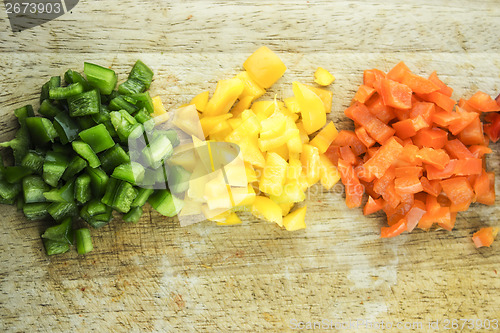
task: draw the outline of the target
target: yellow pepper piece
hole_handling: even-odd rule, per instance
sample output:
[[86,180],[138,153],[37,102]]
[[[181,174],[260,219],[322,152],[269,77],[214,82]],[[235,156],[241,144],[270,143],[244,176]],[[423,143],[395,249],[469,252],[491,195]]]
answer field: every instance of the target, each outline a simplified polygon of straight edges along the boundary
[[227,113],[231,108],[244,88],[244,84],[241,80],[237,78],[225,80],[220,80],[217,84],[216,89],[212,97],[208,102],[203,112],[204,116],[215,116]]
[[325,112],[330,114],[332,105],[333,97],[333,92],[325,89],[309,85],[304,85],[308,88],[314,92],[322,101],[325,107]]
[[251,207],[251,213],[256,217],[271,222],[276,222],[279,226],[283,226],[282,221],[283,217],[282,216],[282,211],[279,205],[274,202],[270,199],[266,197],[262,196],[256,196],[254,202]]
[[211,134],[217,132],[219,132],[224,129],[222,124],[227,124],[226,128],[230,126],[229,125],[226,121],[228,119],[232,117],[232,114],[221,114],[223,115],[215,116],[206,116],[200,119],[201,126],[206,137]]
[[326,125],[310,142],[310,144],[318,148],[320,154],[325,153],[328,148],[338,135],[338,132],[333,122],[332,121]]
[[247,187],[231,187],[231,191],[233,198],[235,206],[248,206],[252,204],[255,200],[256,194],[252,186],[248,185]]
[[247,181],[248,183],[252,183],[258,180],[257,177],[256,172],[253,166],[249,163],[245,162],[245,169]]
[[321,163],[320,172],[320,182],[326,190],[330,190],[340,179],[340,174],[338,170],[334,164],[330,160],[326,155],[320,153],[320,165]]
[[259,120],[259,121],[263,121],[269,117],[275,112],[276,106],[274,102],[275,101],[271,101],[265,100],[267,101],[257,101],[252,104],[251,109],[255,114]]
[[296,98],[300,108],[302,119],[303,124],[307,134],[310,134],[318,130],[323,127],[326,123],[326,114],[324,105],[321,99],[314,92],[304,85],[297,82],[293,82],[293,92]]
[[257,137],[249,137],[238,142],[240,148],[243,156],[244,161],[261,168],[264,168],[265,164],[265,159],[263,154],[258,147],[257,141]]
[[224,221],[217,221],[216,224],[218,225],[222,225],[226,226],[233,225],[241,224],[242,222],[240,218],[233,212],[231,212],[225,219]]
[[306,228],[305,219],[306,212],[307,208],[307,206],[303,206],[303,207],[297,209],[283,218],[283,224],[286,230],[291,231],[293,231]]
[[282,211],[282,216],[286,216],[290,211],[291,209],[294,205],[294,203],[281,203],[279,205]]
[[215,222],[223,222],[231,213],[231,211],[223,208],[211,209],[209,208],[207,204],[203,204],[201,207],[202,214],[209,220]]
[[193,104],[199,112],[203,112],[204,111],[209,99],[209,91],[205,91],[197,95],[191,100],[189,104]]
[[247,97],[251,97],[251,101],[256,99],[261,96],[266,92],[266,90],[260,87],[251,77],[247,71],[243,71],[236,75],[237,79],[238,77],[244,84],[244,88],[240,96],[239,97],[240,101],[243,98]]
[[261,126],[260,122],[254,113],[250,110],[246,110],[240,115],[242,120],[241,124],[230,133],[226,139],[226,141],[231,142],[238,144],[242,141],[246,140],[250,137],[255,137],[255,140],[261,130]]
[[300,202],[305,200],[306,196],[300,185],[296,180],[291,182],[284,185],[283,190],[281,194],[277,196],[273,195],[270,195],[270,199],[279,204],[284,203],[293,203]]
[[286,129],[287,125],[286,118],[283,114],[279,113],[274,113],[268,118],[261,121],[261,125],[260,138],[264,140],[268,139],[272,139],[283,135]]
[[239,99],[239,100],[234,106],[231,110],[231,112],[233,115],[233,117],[237,117],[238,116],[245,110],[250,108],[253,98],[252,96],[248,96],[244,97]]
[[232,132],[232,130],[227,121],[225,121],[219,125],[214,131],[214,132],[209,135],[208,138],[209,140],[214,141],[220,142],[224,142],[226,137]]
[[314,74],[315,79],[314,81],[318,84],[322,86],[327,86],[331,84],[335,79],[335,77],[329,72],[325,69],[319,66]]
[[305,129],[302,121],[300,121],[296,123],[296,126],[299,131],[300,138],[303,145],[304,144],[309,143],[309,137]]
[[262,177],[260,180],[259,189],[263,192],[272,195],[278,196],[282,193],[284,184],[286,179],[286,174],[288,163],[282,157],[275,153],[271,152],[267,154],[265,166]]
[[222,172],[218,171],[218,176],[210,181],[206,182],[203,197],[207,204],[210,210],[217,209],[230,209],[233,205],[232,201],[233,201],[227,185],[226,184]]
[[285,106],[286,106],[288,110],[294,113],[299,113],[300,111],[300,109],[297,101],[295,97],[292,96],[284,99]]
[[307,182],[311,185],[315,184],[316,182],[320,180],[320,157],[319,152],[317,148],[313,146],[308,144],[303,144],[303,152],[301,155],[301,160],[302,166],[306,176]]
[[269,88],[273,84],[284,74],[287,68],[280,58],[267,47],[266,46],[262,46],[249,56],[243,64],[243,66],[248,73],[258,85],[265,89]]
[[167,112],[161,100],[160,96],[156,96],[152,98],[154,112],[153,113],[153,117],[161,116]]
[[241,117],[236,117],[236,119],[233,115],[233,118],[227,119],[228,123],[233,130],[237,128],[238,126],[242,124],[243,121]]
[[287,178],[287,182],[294,181],[298,180],[302,171],[302,165],[300,160],[296,158],[290,158],[286,176]]
[[272,149],[268,151],[268,153],[271,152],[275,153],[282,157],[284,160],[288,160],[289,158],[289,153],[287,144],[284,144],[280,146]]

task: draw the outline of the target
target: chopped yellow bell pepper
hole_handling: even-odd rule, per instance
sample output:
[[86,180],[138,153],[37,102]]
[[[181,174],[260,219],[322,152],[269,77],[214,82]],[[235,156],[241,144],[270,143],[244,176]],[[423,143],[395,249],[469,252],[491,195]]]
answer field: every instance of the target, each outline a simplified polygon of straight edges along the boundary
[[233,117],[237,117],[238,116],[245,110],[250,108],[253,98],[252,96],[246,96],[244,97],[239,99],[239,100],[230,111],[233,115]]
[[282,216],[286,216],[290,211],[291,209],[294,205],[294,203],[281,203],[279,205],[282,211]]
[[152,98],[154,112],[153,113],[153,117],[157,117],[162,115],[166,113],[167,112],[161,100],[160,96],[156,96]]
[[307,182],[311,185],[315,184],[316,182],[320,180],[320,157],[319,152],[317,148],[313,146],[308,144],[303,144],[303,152],[301,155],[301,160],[302,166],[306,176]]
[[244,161],[249,163],[257,167],[264,168],[265,164],[265,160],[264,156],[262,152],[258,147],[257,141],[257,137],[248,137],[241,140],[238,144],[242,152]]
[[295,203],[300,202],[305,200],[306,196],[304,192],[301,187],[297,181],[292,181],[284,185],[283,190],[281,194],[277,196],[273,195],[270,195],[270,198],[275,202],[279,204],[284,203]]
[[276,147],[267,151],[269,152],[267,153],[272,152],[277,154],[280,156],[286,161],[289,159],[289,153],[287,144],[283,144],[282,146]]
[[286,176],[287,178],[287,182],[294,181],[298,180],[302,171],[302,165],[300,160],[296,158],[290,158]]
[[257,101],[252,104],[251,109],[255,114],[259,120],[259,121],[263,121],[269,117],[275,112],[276,108],[276,104],[272,101],[265,100],[263,101]]
[[338,132],[333,122],[331,121],[327,125],[320,130],[317,134],[310,142],[310,144],[318,148],[318,149],[321,154],[325,153],[328,148],[338,135]]
[[256,217],[267,221],[276,223],[280,226],[283,226],[282,221],[283,219],[282,214],[282,210],[280,206],[267,197],[261,196],[256,196],[254,202],[251,207],[251,213]]
[[326,190],[330,190],[340,179],[340,174],[338,170],[334,164],[330,160],[326,155],[320,153],[320,182]]
[[298,121],[296,124],[297,129],[299,130],[299,134],[302,144],[310,143],[309,142],[310,140],[308,135],[306,131],[302,122],[303,121]]
[[258,98],[263,95],[266,91],[255,82],[251,77],[247,71],[243,71],[236,75],[237,79],[238,77],[244,84],[244,88],[240,96],[239,97],[240,101],[243,98],[248,97],[252,97],[251,101]]
[[285,107],[286,105],[287,109],[294,113],[300,113],[300,109],[297,101],[295,97],[292,96],[284,99]]
[[305,219],[306,212],[307,208],[307,206],[303,206],[303,207],[297,209],[291,213],[290,213],[283,218],[283,225],[287,231],[293,231],[302,229],[306,228]]
[[197,95],[191,100],[189,104],[193,104],[199,112],[203,112],[204,111],[209,99],[209,91],[205,91]]
[[324,105],[321,99],[314,92],[304,85],[297,82],[293,82],[293,92],[296,98],[299,105],[302,118],[302,122],[307,134],[313,133],[318,130],[326,124],[326,113]]
[[231,108],[244,88],[244,83],[240,79],[236,78],[225,80],[220,80],[217,84],[216,89],[212,97],[208,102],[203,112],[204,116],[215,116],[227,113]]
[[331,84],[335,79],[335,77],[329,72],[325,69],[319,66],[314,74],[315,79],[314,81],[318,84],[322,86],[327,86]]
[[279,196],[282,193],[284,184],[286,179],[286,174],[288,163],[282,157],[275,153],[269,152],[266,157],[266,161],[262,177],[260,180],[259,189],[266,194],[275,195]]
[[330,114],[332,105],[333,97],[333,92],[325,89],[309,85],[304,85],[308,88],[314,92],[322,101],[325,107],[325,112]]
[[221,225],[225,226],[241,224],[242,222],[240,218],[233,212],[231,212],[225,219],[224,221],[216,221],[217,225]]
[[247,206],[252,205],[255,200],[256,196],[256,194],[252,186],[248,185],[247,187],[231,187],[231,192],[235,206]]
[[226,124],[229,128],[229,124],[225,121],[228,119],[232,117],[234,115],[227,113],[229,114],[224,114],[217,116],[206,116],[200,119],[200,122],[204,133],[206,137],[211,134],[222,130],[222,124]]
[[245,169],[247,180],[247,181],[249,184],[257,181],[258,180],[255,169],[254,168],[250,163],[245,162]]
[[246,59],[243,66],[248,73],[262,88],[266,89],[272,86],[285,72],[287,68],[278,56],[265,46],[262,46]]

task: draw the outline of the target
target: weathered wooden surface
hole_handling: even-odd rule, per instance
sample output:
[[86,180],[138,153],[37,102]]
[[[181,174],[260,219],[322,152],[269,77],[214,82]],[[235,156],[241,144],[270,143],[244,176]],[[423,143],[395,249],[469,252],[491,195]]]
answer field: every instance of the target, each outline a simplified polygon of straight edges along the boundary
[[[469,211],[459,214],[454,232],[438,231],[427,233],[419,231],[390,240],[378,239],[382,216],[364,217],[359,210],[347,210],[339,190],[326,193],[315,188],[308,196],[307,230],[290,233],[247,215],[242,226],[219,227],[207,222],[180,229],[176,220],[168,220],[149,210],[137,225],[129,225],[117,220],[93,234],[95,251],[83,257],[73,252],[50,258],[45,255],[39,235],[48,223],[27,221],[13,206],[0,207],[0,330],[10,332],[52,331],[160,331],[291,331],[295,322],[367,320],[374,322],[422,322],[424,326],[413,331],[427,332],[429,321],[466,318],[500,320],[500,256],[498,243],[489,249],[475,249],[470,239],[473,232],[485,225],[498,226],[499,206],[473,205]],[[339,2],[331,1],[110,1],[81,1],[70,14],[35,28],[13,35],[3,12],[0,30],[0,140],[11,139],[17,126],[11,111],[28,102],[36,104],[40,85],[51,75],[61,74],[68,68],[81,69],[84,61],[92,61],[115,68],[122,81],[136,58],[140,58],[156,71],[152,91],[160,95],[169,109],[186,102],[197,93],[215,87],[216,80],[234,75],[251,52],[261,45],[267,45],[277,52],[290,69],[267,96],[289,97],[293,80],[310,83],[316,66],[323,66],[335,74],[333,111],[330,116],[342,129],[351,126],[342,115],[360,81],[363,69],[377,67],[386,70],[402,59],[417,73],[427,74],[435,69],[455,90],[455,97],[472,95],[478,88],[495,96],[500,90],[500,12],[497,1],[421,1],[410,5],[405,1],[387,1],[380,5],[370,1]],[[498,143],[488,160],[489,169],[499,172]]]

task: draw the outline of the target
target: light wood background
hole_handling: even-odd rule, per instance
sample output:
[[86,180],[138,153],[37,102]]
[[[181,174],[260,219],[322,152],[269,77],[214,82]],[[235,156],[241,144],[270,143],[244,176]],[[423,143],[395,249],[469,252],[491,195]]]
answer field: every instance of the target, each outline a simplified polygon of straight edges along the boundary
[[[219,227],[207,222],[180,229],[177,219],[165,219],[149,209],[137,225],[127,225],[118,219],[102,229],[92,231],[95,250],[82,257],[74,251],[50,258],[45,255],[39,235],[49,223],[28,221],[12,206],[0,206],[0,331],[5,332],[169,332],[292,331],[294,323],[326,320],[336,322],[364,320],[389,323],[438,321],[464,318],[500,320],[500,241],[489,248],[475,249],[470,237],[481,226],[499,226],[499,206],[473,205],[469,211],[459,214],[455,231],[415,232],[383,241],[378,236],[385,219],[380,215],[364,217],[360,211],[346,209],[340,189],[326,193],[315,187],[308,196],[307,230],[290,233],[246,215],[242,226]],[[152,94],[160,94],[167,108],[176,107],[203,90],[213,90],[218,79],[230,77],[242,69],[242,62],[258,47],[265,44],[278,53],[288,67],[286,74],[264,98],[291,96],[291,81],[312,83],[314,70],[321,65],[338,78],[330,88],[334,94],[331,117],[341,129],[351,127],[342,114],[362,79],[362,70],[375,67],[387,70],[402,59],[414,72],[427,75],[434,70],[455,89],[455,97],[470,97],[478,88],[494,96],[500,92],[500,9],[496,0],[468,1],[448,0],[400,1],[221,1],[193,0],[187,1],[83,0],[69,13],[44,25],[13,34],[4,12],[0,13],[0,141],[12,138],[17,127],[12,110],[29,102],[37,106],[38,91],[49,76],[63,74],[66,69],[82,70],[84,61],[92,61],[115,69],[122,81],[138,57],[155,71]],[[489,169],[499,172],[498,143],[487,160]],[[428,332],[427,326],[412,331]]]

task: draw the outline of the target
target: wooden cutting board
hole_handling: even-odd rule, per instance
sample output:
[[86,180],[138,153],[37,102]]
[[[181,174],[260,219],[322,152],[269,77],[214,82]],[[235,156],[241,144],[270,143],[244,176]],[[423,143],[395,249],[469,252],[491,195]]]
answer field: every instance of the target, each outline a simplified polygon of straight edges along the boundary
[[[84,257],[74,252],[48,258],[43,251],[40,233],[49,223],[28,221],[12,206],[0,206],[0,330],[6,332],[63,331],[85,332],[242,331],[292,331],[314,321],[323,325],[314,331],[322,331],[342,323],[360,331],[373,332],[369,325],[398,325],[389,331],[402,332],[404,324],[419,332],[430,332],[432,328],[452,328],[452,320],[469,319],[500,321],[500,241],[490,248],[474,249],[470,235],[483,226],[498,226],[499,206],[473,205],[470,210],[458,215],[455,231],[414,232],[394,239],[379,239],[379,229],[384,223],[383,215],[363,216],[360,210],[346,209],[340,187],[328,193],[315,186],[308,194],[307,230],[292,232],[281,231],[278,227],[245,215],[243,225],[221,228],[207,221],[181,229],[176,219],[167,219],[148,209],[139,223],[131,226],[118,219],[100,230],[92,230],[95,250]],[[151,93],[160,95],[169,109],[179,106],[203,90],[214,90],[217,80],[235,75],[248,55],[263,44],[278,53],[289,68],[284,76],[263,98],[291,96],[291,81],[312,83],[314,70],[320,65],[335,74],[333,111],[329,116],[340,129],[353,128],[343,114],[362,78],[362,70],[375,67],[386,71],[402,59],[415,73],[427,75],[434,70],[455,90],[454,97],[470,97],[478,88],[494,96],[500,92],[500,11],[497,0],[469,1],[441,0],[409,1],[229,1],[152,1],[110,0],[103,1],[82,1],[70,12],[55,20],[19,33],[12,33],[5,12],[1,12],[0,47],[0,141],[12,138],[17,127],[12,110],[29,102],[36,106],[40,87],[50,76],[63,74],[66,69],[82,70],[84,60],[112,67],[123,81],[136,59],[140,58],[156,72]],[[497,143],[487,161],[488,170],[500,172]]]

